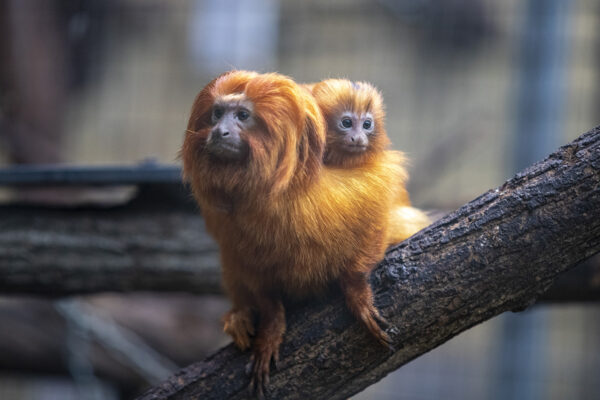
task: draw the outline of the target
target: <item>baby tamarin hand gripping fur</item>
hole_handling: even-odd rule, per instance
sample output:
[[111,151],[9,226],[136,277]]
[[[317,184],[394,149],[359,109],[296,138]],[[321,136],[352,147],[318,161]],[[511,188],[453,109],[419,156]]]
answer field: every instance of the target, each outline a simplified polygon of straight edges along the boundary
[[[327,126],[327,138],[324,162],[329,168],[338,168],[353,169],[358,173],[368,174],[374,172],[371,167],[384,159],[397,158],[404,165],[404,159],[401,153],[386,150],[390,143],[384,124],[385,114],[382,96],[371,84],[364,82],[354,82],[344,79],[328,79],[317,83],[302,85],[312,92],[324,116]],[[405,187],[406,174],[403,174],[402,179],[393,184],[397,186],[398,194],[390,214],[387,245],[398,244],[431,223],[425,213],[411,206],[408,193]]]
[[[261,74],[245,71],[233,71],[217,77],[201,91],[194,101],[182,150],[184,178],[188,181],[205,218],[207,229],[216,239],[220,247],[224,288],[232,302],[232,308],[224,317],[224,329],[241,349],[252,347],[252,388],[261,397],[268,378],[271,359],[276,361],[285,328],[284,297],[301,298],[321,292],[333,281],[339,282],[350,310],[381,343],[389,344],[389,337],[376,323],[382,320],[373,304],[373,296],[367,281],[368,274],[385,253],[389,211],[396,196],[396,188],[404,173],[397,160],[375,159],[368,174],[349,168],[322,168],[326,136],[324,120],[312,94],[287,77],[277,74]],[[253,312],[258,315],[258,326],[253,328]]]

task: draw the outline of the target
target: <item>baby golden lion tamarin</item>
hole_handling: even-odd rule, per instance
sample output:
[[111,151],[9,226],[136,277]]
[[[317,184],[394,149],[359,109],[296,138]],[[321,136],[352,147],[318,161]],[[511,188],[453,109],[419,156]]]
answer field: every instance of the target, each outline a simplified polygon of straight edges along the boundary
[[[379,162],[383,158],[387,159],[391,157],[398,159],[404,164],[404,159],[400,153],[386,150],[391,145],[384,126],[385,113],[382,96],[371,84],[364,82],[354,82],[344,79],[328,79],[320,82],[304,85],[314,95],[327,123],[327,138],[324,162],[330,168],[356,169],[358,173],[370,174],[373,163]],[[402,174],[402,179],[394,183],[397,187],[398,193],[395,203],[395,207],[391,210],[387,240],[388,245],[399,243],[430,224],[430,220],[426,214],[410,205],[409,195],[405,187],[406,174]]]
[[[301,298],[322,292],[332,282],[339,282],[349,309],[381,343],[390,344],[390,339],[377,323],[383,321],[373,303],[373,297],[367,278],[370,271],[383,257],[387,242],[390,209],[398,194],[396,188],[405,174],[394,154],[373,160],[368,174],[349,168],[322,168],[326,137],[326,127],[320,110],[312,94],[287,77],[277,74],[261,74],[245,71],[231,71],[213,80],[200,92],[194,101],[182,150],[184,178],[188,181],[205,218],[207,230],[217,239],[220,249],[224,287],[232,302],[232,308],[224,317],[224,328],[240,349],[252,348],[252,387],[262,398],[263,386],[267,384],[271,359],[276,362],[285,327],[284,298]],[[253,324],[254,314],[259,318],[255,329]]]

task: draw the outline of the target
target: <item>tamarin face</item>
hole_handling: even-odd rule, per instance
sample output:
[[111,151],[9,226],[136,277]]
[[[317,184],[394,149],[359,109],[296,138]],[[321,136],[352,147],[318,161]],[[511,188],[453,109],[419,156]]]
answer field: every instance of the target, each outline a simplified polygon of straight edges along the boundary
[[207,151],[213,156],[219,159],[227,161],[236,161],[245,159],[248,153],[248,143],[244,137],[244,132],[248,132],[256,126],[256,121],[253,112],[253,103],[243,94],[230,94],[216,98],[212,107],[211,116],[212,129],[210,129],[207,139],[206,146]]
[[373,136],[375,132],[375,124],[371,112],[353,112],[349,110],[342,113],[329,123],[335,125],[330,128],[336,131],[340,138],[338,141],[340,144],[341,150],[351,152],[349,153],[362,152],[367,150],[369,143],[369,138]]
[[383,101],[379,92],[371,84],[364,82],[354,82],[344,79],[328,79],[313,85],[304,85],[308,88],[312,88],[312,92],[327,122],[327,138],[325,163],[330,165],[350,167],[362,164],[370,157],[386,148],[389,144],[384,125],[384,114]]

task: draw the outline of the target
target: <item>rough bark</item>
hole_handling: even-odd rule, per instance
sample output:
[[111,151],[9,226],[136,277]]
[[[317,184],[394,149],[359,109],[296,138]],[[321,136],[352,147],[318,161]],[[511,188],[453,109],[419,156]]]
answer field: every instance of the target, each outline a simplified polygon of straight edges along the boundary
[[22,293],[54,296],[111,291],[117,292],[150,290],[157,291],[187,291],[195,293],[220,293],[220,276],[217,245],[205,232],[202,218],[189,212],[162,209],[134,211],[134,207],[126,207],[104,210],[71,210],[6,206],[0,208],[0,293]]
[[[513,178],[500,187],[486,193],[440,220],[390,251],[373,273],[371,279],[377,305],[390,324],[388,331],[393,340],[395,351],[388,351],[377,344],[346,310],[339,294],[326,301],[317,300],[288,311],[288,329],[282,345],[279,369],[272,373],[266,396],[279,399],[344,399],[368,386],[419,355],[432,349],[470,327],[506,311],[524,309],[549,287],[557,276],[600,250],[600,129],[596,128]],[[244,367],[250,357],[230,345],[205,360],[188,366],[159,386],[147,392],[138,399],[249,399]]]

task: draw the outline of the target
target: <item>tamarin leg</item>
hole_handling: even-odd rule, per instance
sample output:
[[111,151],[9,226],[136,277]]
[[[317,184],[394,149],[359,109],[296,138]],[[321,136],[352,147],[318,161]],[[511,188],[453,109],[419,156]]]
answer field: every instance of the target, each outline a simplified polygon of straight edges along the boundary
[[[251,300],[253,297],[245,286],[237,279],[233,279],[227,264],[223,263],[223,281],[225,289],[232,301],[232,308],[222,318],[224,332],[231,336],[236,346],[241,350],[247,350],[251,345],[251,336],[255,335],[254,320],[254,315]],[[227,260],[223,257],[223,261]]]
[[232,337],[234,344],[241,350],[247,350],[250,346],[250,337],[253,336],[255,332],[254,328],[253,313],[250,307],[233,308],[223,316],[222,321],[224,325],[223,330]]
[[281,300],[276,299],[264,298],[258,301],[259,322],[255,340],[253,346],[253,354],[247,370],[253,375],[250,384],[250,391],[256,394],[260,400],[264,398],[264,388],[269,382],[270,361],[274,361],[276,368],[279,357],[279,350],[286,327],[285,320],[285,311]]
[[345,271],[340,278],[340,285],[345,297],[346,302],[348,307],[358,320],[360,320],[377,340],[383,345],[387,347],[391,347],[391,341],[388,335],[378,324],[378,322],[387,325],[386,319],[382,318],[374,305],[372,291],[368,283],[366,273],[357,271]]
[[252,300],[254,297],[244,283],[239,273],[240,265],[239,259],[234,251],[230,249],[222,249],[221,254],[221,260],[223,276],[223,285],[225,290],[232,302],[232,308],[222,318],[224,332],[231,336],[236,346],[242,351],[248,349],[251,345],[251,337],[255,334],[253,305]]

